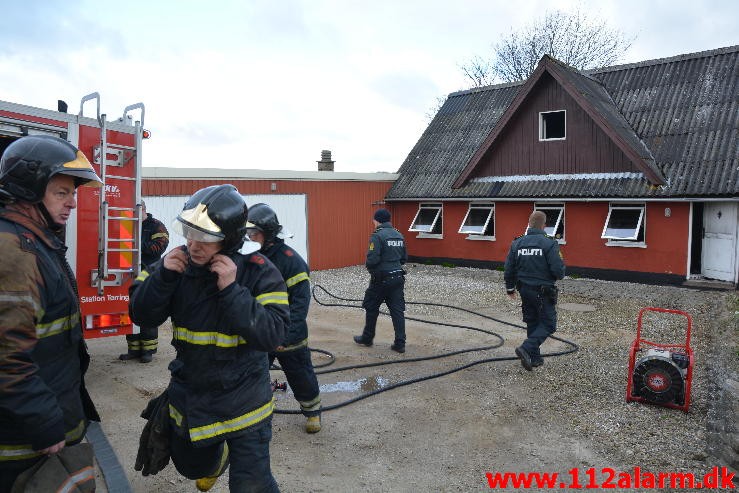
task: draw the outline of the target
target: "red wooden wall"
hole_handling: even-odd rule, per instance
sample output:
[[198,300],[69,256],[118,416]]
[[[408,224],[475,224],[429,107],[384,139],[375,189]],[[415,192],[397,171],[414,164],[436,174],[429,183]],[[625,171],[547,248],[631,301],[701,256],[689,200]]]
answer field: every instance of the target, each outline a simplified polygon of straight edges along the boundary
[[[681,275],[687,276],[690,214],[690,205],[686,202],[658,202],[646,203],[646,248],[606,246],[606,240],[600,238],[608,212],[608,201],[592,202],[569,202],[565,204],[565,244],[560,246],[567,265],[575,267]],[[468,208],[468,202],[443,202],[443,239],[417,238],[417,233],[407,231],[418,209],[418,202],[396,202],[389,207],[394,213],[394,224],[405,236],[409,254],[414,256],[504,262],[512,239],[524,233],[529,215],[533,209],[534,202],[495,202],[496,241],[480,241],[466,240],[466,234],[457,233]],[[671,208],[670,217],[665,217],[665,208]]]

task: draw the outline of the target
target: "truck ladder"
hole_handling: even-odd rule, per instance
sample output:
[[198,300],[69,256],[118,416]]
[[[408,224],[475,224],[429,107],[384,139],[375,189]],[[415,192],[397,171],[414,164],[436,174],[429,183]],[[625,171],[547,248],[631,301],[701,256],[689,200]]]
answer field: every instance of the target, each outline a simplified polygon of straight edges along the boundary
[[[99,165],[100,175],[103,185],[100,190],[98,249],[98,269],[91,271],[91,283],[97,290],[99,295],[103,295],[106,286],[121,286],[125,280],[126,276],[137,277],[141,268],[141,226],[143,221],[141,199],[141,150],[144,106],[140,103],[126,107],[123,117],[119,121],[129,121],[128,111],[135,109],[141,109],[141,121],[135,121],[135,145],[131,146],[109,143],[106,114],[100,114],[100,100],[98,92],[83,97],[80,113],[82,116],[82,105],[88,100],[97,99],[97,117],[100,128],[100,145],[93,149],[93,163]],[[119,207],[111,206],[106,196],[109,186],[126,181],[133,181],[135,191],[131,206]],[[109,254],[119,255],[127,252],[131,254],[131,268],[110,267]],[[130,223],[132,238],[110,237],[111,229],[121,231],[111,225]],[[135,171],[133,177],[116,174],[115,168],[122,169],[131,159],[135,159]],[[131,248],[120,248],[121,243],[131,244]]]

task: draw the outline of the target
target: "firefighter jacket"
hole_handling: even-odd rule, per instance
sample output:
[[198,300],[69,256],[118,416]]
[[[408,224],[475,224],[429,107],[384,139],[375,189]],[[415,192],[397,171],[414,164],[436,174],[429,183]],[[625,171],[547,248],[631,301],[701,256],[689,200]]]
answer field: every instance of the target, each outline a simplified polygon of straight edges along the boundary
[[308,331],[306,320],[308,314],[311,297],[311,292],[308,266],[301,256],[281,239],[277,238],[273,244],[262,250],[262,253],[270,259],[278,269],[285,281],[287,288],[290,312],[290,323],[283,346],[288,350],[297,345],[301,347],[307,345]]
[[518,281],[528,285],[537,286],[553,286],[556,280],[564,278],[565,272],[565,266],[559,248],[557,240],[545,234],[544,230],[533,228],[528,228],[527,233],[515,239],[512,243],[504,266],[504,278],[507,292],[513,292]]
[[171,380],[168,388],[169,412],[174,432],[193,443],[196,447],[214,444],[236,435],[270,417],[274,409],[267,354],[283,342],[289,317],[288,299],[285,284],[279,272],[269,260],[258,252],[248,255],[234,253],[228,255],[237,266],[236,281],[221,291],[217,286],[217,275],[204,266],[189,265],[182,274],[166,269],[160,260],[151,273],[144,270],[130,287],[130,315],[139,326],[159,326],[170,316],[176,357],[170,364]]
[[65,440],[68,445],[79,443],[86,433],[88,420],[100,420],[84,384],[84,375],[90,362],[82,332],[76,282],[65,256],[66,248],[60,239],[42,223],[36,221],[12,206],[0,210],[0,339],[0,468],[5,461],[33,459],[41,455],[37,451]]
[[390,222],[380,223],[371,236],[366,258],[366,268],[370,273],[391,272],[401,270],[401,266],[407,262],[407,255],[403,236],[399,231],[392,227]]
[[162,222],[153,217],[151,213],[147,213],[147,216],[142,223],[141,242],[141,263],[146,267],[151,265],[159,259],[166,250],[169,243],[168,231]]

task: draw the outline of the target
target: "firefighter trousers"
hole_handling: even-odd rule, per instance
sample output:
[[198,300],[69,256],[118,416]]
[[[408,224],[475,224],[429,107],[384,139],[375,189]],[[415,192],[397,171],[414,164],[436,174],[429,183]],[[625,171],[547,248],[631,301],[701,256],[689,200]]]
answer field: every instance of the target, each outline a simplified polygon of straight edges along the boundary
[[270,366],[277,359],[293,392],[296,399],[300,405],[302,413],[307,417],[321,415],[320,407],[321,401],[318,381],[312,363],[310,351],[307,344],[297,348],[275,352],[269,354]]
[[140,327],[140,330],[139,334],[132,334],[126,335],[126,339],[128,348],[128,353],[132,356],[138,357],[144,354],[153,354],[157,352],[158,344],[158,327]]
[[243,433],[230,437],[219,443],[203,447],[196,447],[188,440],[173,433],[171,437],[171,457],[177,471],[188,479],[194,480],[206,477],[220,476],[229,468],[228,481],[230,493],[262,492],[267,493],[279,493],[279,488],[271,472],[269,446],[272,436],[272,424],[270,418],[248,429]]

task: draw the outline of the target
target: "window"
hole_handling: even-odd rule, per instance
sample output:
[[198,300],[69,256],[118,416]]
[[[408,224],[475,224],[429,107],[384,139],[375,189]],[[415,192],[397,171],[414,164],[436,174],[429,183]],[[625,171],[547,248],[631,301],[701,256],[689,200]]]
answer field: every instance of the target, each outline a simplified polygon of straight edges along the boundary
[[438,203],[420,203],[418,211],[408,231],[413,231],[421,233],[436,234],[442,234],[442,204]]
[[494,208],[494,204],[490,203],[470,203],[467,213],[459,230],[459,233],[466,233],[475,239],[479,237],[494,238],[495,234]]
[[645,208],[644,204],[610,204],[608,216],[601,237],[612,241],[608,244],[631,243],[644,243],[645,233]]
[[539,141],[550,140],[564,140],[566,137],[566,113],[563,109],[562,111],[543,112],[539,113]]
[[563,203],[536,203],[534,209],[544,212],[546,215],[546,223],[544,229],[547,235],[549,235],[559,240],[564,240],[564,213],[565,209]]

